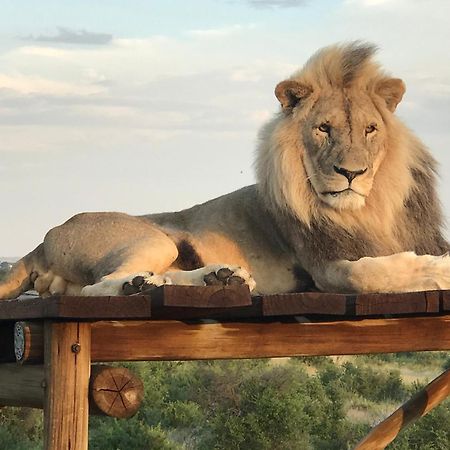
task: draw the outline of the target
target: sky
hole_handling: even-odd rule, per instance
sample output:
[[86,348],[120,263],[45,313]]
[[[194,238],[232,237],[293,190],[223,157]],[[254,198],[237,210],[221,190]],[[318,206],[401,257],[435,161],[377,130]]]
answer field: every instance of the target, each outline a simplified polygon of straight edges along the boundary
[[47,230],[81,211],[120,211],[137,214],[181,209],[255,182],[252,165],[258,129],[280,108],[273,93],[274,86],[301,66],[318,48],[335,43],[360,39],[379,45],[378,60],[389,72],[405,81],[408,92],[396,112],[429,147],[440,164],[442,177],[439,188],[446,215],[450,217],[450,155],[450,2],[446,0],[126,0],[39,0],[0,0],[0,177],[0,256],[22,256],[41,242]]

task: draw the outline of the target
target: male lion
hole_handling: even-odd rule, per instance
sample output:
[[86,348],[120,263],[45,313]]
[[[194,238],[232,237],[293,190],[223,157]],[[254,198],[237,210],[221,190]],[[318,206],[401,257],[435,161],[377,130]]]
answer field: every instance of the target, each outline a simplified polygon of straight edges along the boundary
[[435,161],[424,146],[393,114],[406,89],[402,80],[388,77],[372,60],[374,46],[357,42],[323,49],[313,56],[299,72],[277,85],[275,92],[282,109],[263,129],[260,135],[256,165],[257,184],[182,211],[134,217],[118,213],[82,213],[48,232],[42,244],[15,264],[7,279],[0,286],[0,299],[11,298],[32,287],[42,295],[56,294],[113,295],[143,291],[152,286],[170,283],[191,285],[245,283],[263,293],[314,289],[348,293],[371,292],[395,292],[450,288],[450,257],[444,255],[449,247],[442,234],[442,216],[435,189]]

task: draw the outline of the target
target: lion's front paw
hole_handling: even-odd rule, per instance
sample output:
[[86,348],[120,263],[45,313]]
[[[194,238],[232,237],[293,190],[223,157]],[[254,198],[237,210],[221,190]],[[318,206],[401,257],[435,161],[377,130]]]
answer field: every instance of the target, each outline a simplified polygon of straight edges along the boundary
[[[255,288],[256,284],[254,280],[250,274],[244,269],[240,267],[236,266],[217,266],[210,272],[203,276],[203,280],[206,285],[239,285],[246,284],[251,291]],[[206,266],[205,269],[209,269]]]
[[136,274],[129,280],[124,282],[122,286],[122,291],[123,295],[145,294],[151,291],[157,287],[168,284],[173,284],[170,278],[166,276],[162,275],[153,274],[153,272],[145,272],[143,273]]

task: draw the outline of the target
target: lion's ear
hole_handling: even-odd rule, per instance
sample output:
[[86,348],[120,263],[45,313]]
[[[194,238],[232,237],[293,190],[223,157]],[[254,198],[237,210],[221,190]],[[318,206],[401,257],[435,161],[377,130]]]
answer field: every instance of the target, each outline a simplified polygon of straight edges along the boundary
[[294,107],[302,100],[308,97],[312,92],[312,88],[308,86],[293,80],[284,80],[277,85],[275,89],[275,94],[281,105],[284,110],[289,109]]
[[375,88],[375,93],[380,96],[385,100],[387,107],[391,112],[394,112],[397,106],[401,101],[406,89],[404,82],[400,79],[396,78],[385,78],[378,82]]

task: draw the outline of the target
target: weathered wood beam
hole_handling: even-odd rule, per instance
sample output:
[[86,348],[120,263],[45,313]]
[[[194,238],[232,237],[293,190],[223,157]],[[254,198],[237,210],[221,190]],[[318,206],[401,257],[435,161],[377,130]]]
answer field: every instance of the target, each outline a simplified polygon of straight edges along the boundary
[[15,406],[39,408],[43,408],[45,382],[44,369],[42,365],[30,365],[24,366],[13,363],[7,364],[0,364],[0,406]]
[[[183,360],[249,358],[380,353],[409,351],[450,350],[450,316],[427,317],[320,322],[233,322],[207,323],[188,323],[176,321],[102,321],[92,323],[92,361],[100,362],[134,360]],[[30,354],[38,355],[34,348],[41,348],[42,334],[37,327],[29,327],[33,331],[26,336],[31,340],[24,345],[30,347]]]
[[89,323],[65,322],[57,322],[47,321],[44,326],[44,361],[45,371],[44,424],[44,450],[88,450],[88,389],[90,373],[91,351],[91,332]]
[[[113,367],[105,365],[92,365],[89,387],[89,413],[96,415],[106,415],[118,418],[124,418],[133,416],[139,408],[142,402],[144,391],[142,382],[137,376],[127,369],[122,367]],[[13,406],[43,408],[44,400],[45,377],[43,365],[20,365],[13,363],[11,364],[0,364],[0,406]]]
[[268,295],[251,297],[247,287],[243,286],[180,286],[168,285],[157,288],[148,295],[136,295],[125,297],[92,297],[58,296],[47,298],[32,298],[0,301],[0,321],[10,321],[40,319],[69,320],[81,321],[86,320],[146,320],[151,318],[161,320],[185,320],[199,318],[214,318],[238,320],[251,317],[256,318],[299,315],[337,316],[343,318],[394,315],[398,316],[442,314],[450,311],[450,291],[430,291],[422,292],[349,295],[329,293],[313,292]]
[[431,410],[438,405],[450,395],[450,368],[427,385],[424,389],[420,391],[412,398],[398,409],[390,416],[373,428],[369,434],[361,441],[357,445],[354,450],[381,450],[394,440],[400,431],[419,418],[425,415]]
[[[44,353],[44,327],[42,322],[35,322],[31,321],[25,322],[21,321],[14,324],[14,353],[17,362],[21,363],[25,361],[28,363],[42,362],[42,357]],[[30,345],[32,341],[34,345]]]

